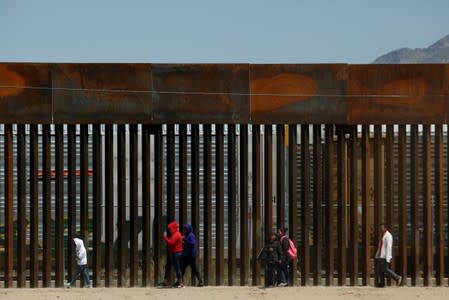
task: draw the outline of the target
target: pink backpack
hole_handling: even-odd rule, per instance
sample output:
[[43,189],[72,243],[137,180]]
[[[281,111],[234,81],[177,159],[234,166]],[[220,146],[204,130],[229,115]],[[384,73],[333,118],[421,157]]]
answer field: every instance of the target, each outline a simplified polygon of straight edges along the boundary
[[281,239],[281,243],[284,238],[287,238],[289,242],[288,254],[291,259],[296,259],[297,257],[297,249],[293,241],[285,236],[284,235]]

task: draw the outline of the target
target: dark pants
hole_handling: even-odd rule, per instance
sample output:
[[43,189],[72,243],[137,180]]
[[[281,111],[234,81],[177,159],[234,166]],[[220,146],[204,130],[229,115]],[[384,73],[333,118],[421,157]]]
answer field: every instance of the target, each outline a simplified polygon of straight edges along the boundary
[[277,263],[267,263],[265,266],[265,286],[273,286],[277,284],[279,279],[278,277],[279,273],[279,266],[281,266]]
[[286,259],[281,262],[279,266],[279,276],[280,282],[286,283],[289,285],[291,285],[290,274],[289,270],[290,268],[290,259]]
[[193,274],[198,280],[200,282],[202,282],[202,279],[196,263],[196,257],[188,256],[186,256],[182,258],[181,262],[181,266],[182,276],[184,276],[187,266],[190,266]]
[[174,267],[178,282],[182,282],[181,262],[181,259],[182,253],[174,253],[168,255],[168,259],[166,264],[165,267],[165,274],[164,278],[167,283],[168,281],[170,276],[171,266],[173,266]]
[[77,265],[77,269],[76,272],[69,282],[70,285],[73,285],[79,277],[81,273],[87,286],[90,286],[90,281],[89,276],[88,269],[87,265]]
[[387,263],[386,259],[382,258],[379,258],[380,272],[380,278],[379,285],[381,286],[385,286],[385,279],[387,274],[396,281],[401,277],[394,272],[394,271],[389,268],[389,263]]

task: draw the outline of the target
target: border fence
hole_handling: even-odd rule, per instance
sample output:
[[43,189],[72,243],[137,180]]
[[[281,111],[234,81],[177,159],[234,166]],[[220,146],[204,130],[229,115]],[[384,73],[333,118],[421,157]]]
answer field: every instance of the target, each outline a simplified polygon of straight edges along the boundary
[[270,232],[285,226],[298,247],[299,260],[291,265],[293,284],[310,285],[373,285],[376,274],[373,257],[377,246],[377,223],[388,222],[394,237],[393,266],[408,285],[447,286],[449,274],[448,239],[448,171],[449,65],[359,65],[337,64],[271,65],[234,64],[72,64],[0,63],[0,173],[0,274],[4,287],[62,287],[64,281],[74,270],[74,246],[70,241],[78,231],[87,242],[89,263],[95,286],[151,286],[161,282],[166,251],[161,239],[167,222],[174,219],[181,224],[190,222],[198,234],[201,270],[207,285],[256,285],[261,283],[263,270],[255,258]]

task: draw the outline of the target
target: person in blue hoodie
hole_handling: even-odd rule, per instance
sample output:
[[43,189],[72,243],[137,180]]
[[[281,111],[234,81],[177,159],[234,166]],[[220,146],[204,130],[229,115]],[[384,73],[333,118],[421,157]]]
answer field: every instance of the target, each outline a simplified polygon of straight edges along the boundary
[[182,257],[181,266],[182,275],[184,276],[187,266],[190,266],[192,271],[194,275],[198,280],[198,286],[203,286],[203,282],[196,263],[196,259],[198,255],[198,250],[196,242],[196,237],[190,224],[185,224],[184,226],[183,249],[183,253]]

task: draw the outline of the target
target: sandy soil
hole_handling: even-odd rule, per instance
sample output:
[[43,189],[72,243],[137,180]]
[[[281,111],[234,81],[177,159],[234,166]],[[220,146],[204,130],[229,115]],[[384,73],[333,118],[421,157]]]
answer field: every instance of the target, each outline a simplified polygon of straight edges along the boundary
[[0,299],[28,299],[32,300],[36,299],[55,299],[59,300],[68,299],[93,299],[97,300],[140,299],[176,299],[203,300],[256,299],[260,300],[265,299],[277,299],[281,300],[296,299],[304,299],[311,300],[318,299],[322,300],[331,299],[364,299],[368,300],[399,299],[405,299],[409,300],[418,299],[428,300],[449,299],[449,289],[444,287],[440,288],[390,287],[382,289],[369,288],[365,287],[315,287],[273,288],[267,289],[255,287],[209,287],[199,288],[187,287],[183,289],[132,288],[105,288],[83,289],[78,288],[68,289],[6,289],[0,290]]

